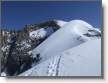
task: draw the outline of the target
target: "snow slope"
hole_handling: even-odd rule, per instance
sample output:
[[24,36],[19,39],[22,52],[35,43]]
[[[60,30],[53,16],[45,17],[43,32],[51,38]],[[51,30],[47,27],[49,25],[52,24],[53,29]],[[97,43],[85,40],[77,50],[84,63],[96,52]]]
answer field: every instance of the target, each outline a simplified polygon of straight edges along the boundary
[[101,39],[99,38],[100,39],[91,40],[87,41],[87,42],[75,47],[71,48],[60,53],[45,61],[23,73],[20,75],[18,76],[101,76]]
[[54,33],[49,37],[42,43],[38,46],[32,51],[33,56],[36,57],[37,54],[40,54],[41,59],[42,57],[41,61],[44,61],[57,54],[63,51],[68,49],[79,45],[89,40],[99,39],[97,38],[99,38],[101,33],[100,32],[98,29],[93,28],[93,26],[92,26],[86,22],[81,20],[73,20],[67,23],[61,28]]

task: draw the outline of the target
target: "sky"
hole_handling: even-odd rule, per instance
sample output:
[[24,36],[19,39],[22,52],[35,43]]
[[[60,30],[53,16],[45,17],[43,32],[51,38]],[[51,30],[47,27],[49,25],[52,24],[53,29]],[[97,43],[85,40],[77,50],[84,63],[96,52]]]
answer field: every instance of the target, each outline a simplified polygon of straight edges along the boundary
[[83,20],[87,22],[93,26],[97,28],[103,28],[101,27],[102,23],[101,6],[101,2],[99,1],[90,1],[92,2],[86,1],[82,1],[84,2],[78,1],[75,2],[71,1],[61,1],[63,2],[54,1],[56,2],[52,1],[53,2],[49,1],[50,2],[46,1],[38,2],[28,1],[3,1],[1,5],[1,27],[4,28],[10,29],[14,29],[18,30],[24,28],[25,25],[30,24],[35,24],[50,20],[56,19],[60,20],[69,21],[77,19]]

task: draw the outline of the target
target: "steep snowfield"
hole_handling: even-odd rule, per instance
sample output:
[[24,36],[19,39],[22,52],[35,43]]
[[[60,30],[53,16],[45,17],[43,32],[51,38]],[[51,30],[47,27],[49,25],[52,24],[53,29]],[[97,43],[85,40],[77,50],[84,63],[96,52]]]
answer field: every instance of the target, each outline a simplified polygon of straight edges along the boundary
[[[98,30],[94,28],[89,24],[83,21],[79,20],[74,20],[72,21],[71,21],[66,24],[61,28],[54,33],[42,43],[34,49],[32,53],[33,53],[33,54],[35,58],[37,54],[40,54],[41,59],[42,57],[41,61],[44,61],[53,56],[63,51],[76,46],[81,44],[89,40],[91,40],[99,38],[100,37],[96,35],[100,34],[99,30]],[[93,32],[93,36],[92,34]]]
[[46,61],[39,64],[18,76],[101,76],[101,39],[99,38],[100,39],[91,40],[87,41],[87,42],[80,45],[64,51],[65,52],[62,52],[54,56]]

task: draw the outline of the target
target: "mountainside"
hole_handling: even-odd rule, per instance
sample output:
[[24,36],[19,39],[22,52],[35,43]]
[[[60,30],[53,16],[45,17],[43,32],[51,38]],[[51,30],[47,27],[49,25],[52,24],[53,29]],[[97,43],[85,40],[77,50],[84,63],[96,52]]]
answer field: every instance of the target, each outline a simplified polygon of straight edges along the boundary
[[60,53],[49,59],[44,62],[43,62],[38,65],[36,65],[36,66],[21,74],[20,76],[101,76],[101,48],[100,43],[101,45],[101,40],[99,39],[95,39],[97,40],[91,40],[87,42],[73,48],[66,50],[65,51]]
[[[51,20],[53,21],[47,21],[42,23],[30,25],[26,25],[22,30],[9,30],[11,31],[2,29],[0,30],[1,50],[3,55],[1,57],[1,72],[5,72],[6,74],[10,76],[10,75],[13,76],[11,75],[16,75],[28,69],[29,68],[31,68],[32,64],[32,63],[40,61],[37,59],[32,57],[31,50],[32,50],[38,45],[42,42],[49,36],[53,33],[60,28],[60,27],[55,20]],[[47,35],[43,37],[40,37],[40,35],[44,33],[43,32],[47,33]],[[35,34],[38,36],[34,37],[33,38],[34,32],[38,32]],[[14,68],[10,67],[13,66]],[[15,62],[14,64],[12,63]],[[45,32],[46,31],[48,32]]]
[[35,58],[37,54],[40,54],[40,57],[42,57],[42,60],[46,60],[54,55],[56,55],[56,54],[61,52],[67,49],[74,47],[83,43],[89,40],[92,40],[97,39],[101,37],[101,34],[98,29],[93,28],[91,25],[83,21],[79,20],[75,20],[71,21],[64,25],[63,27],[58,30],[53,34],[46,40],[34,49],[32,53]]
[[[4,30],[1,31],[1,36],[2,40],[3,40],[1,49],[3,54],[1,63],[1,67],[2,75],[13,76],[21,74],[23,76],[45,76],[67,76],[65,75],[73,76],[77,76],[81,74],[81,76],[86,75],[96,75],[96,76],[100,74],[100,66],[102,65],[99,65],[101,61],[100,62],[101,50],[101,42],[100,44],[101,38],[101,34],[100,30],[97,29],[92,26],[86,22],[81,20],[74,20],[67,22],[60,20],[54,20],[50,21],[47,21],[42,23],[31,25],[26,25],[22,30],[14,31],[8,31],[8,33],[9,34],[4,34]],[[78,68],[82,66],[84,66],[86,67],[82,67],[81,72],[79,71],[81,70],[76,69],[76,73],[73,72],[75,72],[75,68]],[[91,60],[92,60],[97,63],[95,64],[91,64]],[[84,64],[86,61],[87,60],[87,63],[91,65],[89,66],[88,66],[85,64]],[[81,56],[82,57],[87,57],[87,59],[83,58],[77,58]],[[90,69],[91,73],[88,73],[87,70]],[[94,49],[92,53],[90,49]],[[89,68],[92,67],[93,69],[93,71]],[[69,58],[71,59],[71,58],[75,60],[69,60]],[[72,71],[71,69],[74,67],[74,68]],[[67,69],[72,68],[69,70]],[[24,71],[29,70],[26,72]],[[7,31],[5,31],[6,33],[7,33]],[[72,53],[74,52],[75,54]],[[90,55],[91,52],[91,57]],[[73,62],[76,61],[78,62]],[[33,72],[35,73],[30,73]],[[85,68],[85,72],[84,70]]]

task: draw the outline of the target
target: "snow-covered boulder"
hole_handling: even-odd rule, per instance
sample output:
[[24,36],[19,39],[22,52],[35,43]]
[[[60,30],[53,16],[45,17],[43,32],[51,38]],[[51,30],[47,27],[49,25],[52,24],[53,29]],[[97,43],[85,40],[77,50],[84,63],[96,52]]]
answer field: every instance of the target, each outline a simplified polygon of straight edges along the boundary
[[7,73],[3,72],[2,71],[1,76],[6,76],[6,74]]

